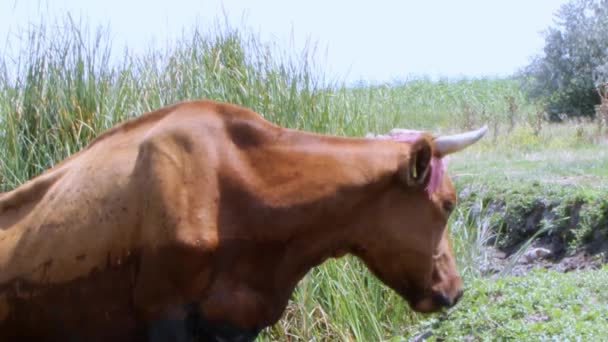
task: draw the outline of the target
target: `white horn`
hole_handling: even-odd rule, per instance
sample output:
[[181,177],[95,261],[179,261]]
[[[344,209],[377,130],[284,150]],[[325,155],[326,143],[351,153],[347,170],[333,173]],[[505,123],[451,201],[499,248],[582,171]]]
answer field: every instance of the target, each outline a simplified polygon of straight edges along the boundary
[[434,139],[435,148],[439,155],[444,156],[461,150],[471,145],[483,137],[487,131],[487,125],[477,130],[471,131],[464,133],[454,135],[444,136],[438,137]]

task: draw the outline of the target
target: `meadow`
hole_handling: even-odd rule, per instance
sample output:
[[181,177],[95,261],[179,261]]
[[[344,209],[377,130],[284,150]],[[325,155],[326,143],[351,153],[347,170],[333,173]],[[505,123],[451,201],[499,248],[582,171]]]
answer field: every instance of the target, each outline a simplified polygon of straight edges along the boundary
[[[220,25],[205,30],[194,28],[177,41],[139,55],[124,50],[115,59],[108,30],[93,29],[68,17],[55,23],[32,26],[21,33],[22,48],[13,55],[0,55],[0,188],[6,192],[85,146],[93,137],[116,123],[177,101],[204,98],[232,102],[252,108],[274,123],[288,127],[346,136],[362,136],[369,132],[382,133],[396,127],[428,130],[440,134],[489,125],[489,135],[471,149],[449,159],[449,169],[461,194],[461,202],[450,223],[453,244],[468,291],[460,305],[441,315],[421,315],[411,312],[403,300],[373,277],[357,259],[349,257],[331,261],[311,271],[299,285],[280,323],[264,331],[259,341],[294,341],[461,340],[590,339],[601,335],[600,328],[608,323],[607,297],[601,293],[608,274],[606,269],[565,274],[552,271],[534,271],[522,277],[500,275],[490,278],[481,273],[480,266],[488,261],[486,245],[517,244],[535,234],[562,233],[569,248],[576,248],[589,239],[604,238],[608,227],[604,195],[607,189],[608,152],[605,127],[594,121],[568,121],[558,124],[546,122],[541,106],[528,100],[515,78],[440,80],[417,79],[381,85],[346,86],[340,80],[326,77],[321,66],[313,64],[313,49],[288,54],[278,46],[263,42],[246,30]],[[514,242],[502,237],[540,201],[554,215],[541,220],[536,230]],[[561,224],[571,217],[571,206],[578,207],[582,217],[572,226]],[[502,211],[489,212],[483,208],[499,200]]]

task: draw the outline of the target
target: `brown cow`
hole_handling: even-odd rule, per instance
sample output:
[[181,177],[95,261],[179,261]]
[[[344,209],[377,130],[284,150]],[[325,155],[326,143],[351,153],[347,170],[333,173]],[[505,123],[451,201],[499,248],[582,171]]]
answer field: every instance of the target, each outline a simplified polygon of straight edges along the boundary
[[312,268],[328,258],[350,253],[359,257],[385,283],[405,298],[414,310],[429,312],[453,305],[462,294],[461,283],[450,248],[445,227],[456,198],[451,181],[442,171],[441,157],[475,142],[486,130],[437,139],[425,133],[397,131],[382,139],[347,138],[321,135],[277,127],[246,108],[210,101],[194,101],[166,107],[119,125],[98,136],[88,147],[14,190],[0,195],[0,340],[50,340],[184,340],[195,335],[206,341],[253,340],[261,329],[278,321],[298,281]]

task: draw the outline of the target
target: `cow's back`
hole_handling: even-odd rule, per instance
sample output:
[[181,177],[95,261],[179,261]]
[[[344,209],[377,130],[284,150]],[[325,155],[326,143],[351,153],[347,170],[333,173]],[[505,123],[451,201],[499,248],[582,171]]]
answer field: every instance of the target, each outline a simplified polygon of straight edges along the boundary
[[[77,337],[100,340],[128,336],[132,337],[137,328],[134,292],[141,262],[141,251],[146,241],[142,237],[142,205],[146,198],[146,189],[141,189],[141,149],[146,140],[163,129],[163,121],[173,115],[179,115],[179,106],[167,107],[116,127],[103,134],[86,148],[40,176],[0,198],[1,215],[7,218],[0,230],[0,338],[36,338],[56,336],[60,339],[70,338],[73,332],[85,332]],[[185,105],[206,108],[207,103]],[[2,207],[3,197],[7,205]],[[91,332],[95,335],[87,336],[86,332]],[[205,117],[198,119],[204,123]]]

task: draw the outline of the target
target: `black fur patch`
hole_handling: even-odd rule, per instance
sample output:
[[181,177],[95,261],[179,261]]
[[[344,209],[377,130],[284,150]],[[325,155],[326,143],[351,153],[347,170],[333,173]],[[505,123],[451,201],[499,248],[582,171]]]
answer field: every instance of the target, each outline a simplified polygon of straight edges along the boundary
[[185,305],[187,316],[186,320],[162,320],[151,322],[148,331],[148,341],[153,342],[169,341],[188,342],[247,342],[254,341],[262,329],[243,329],[226,322],[208,321],[202,316],[196,304]]

